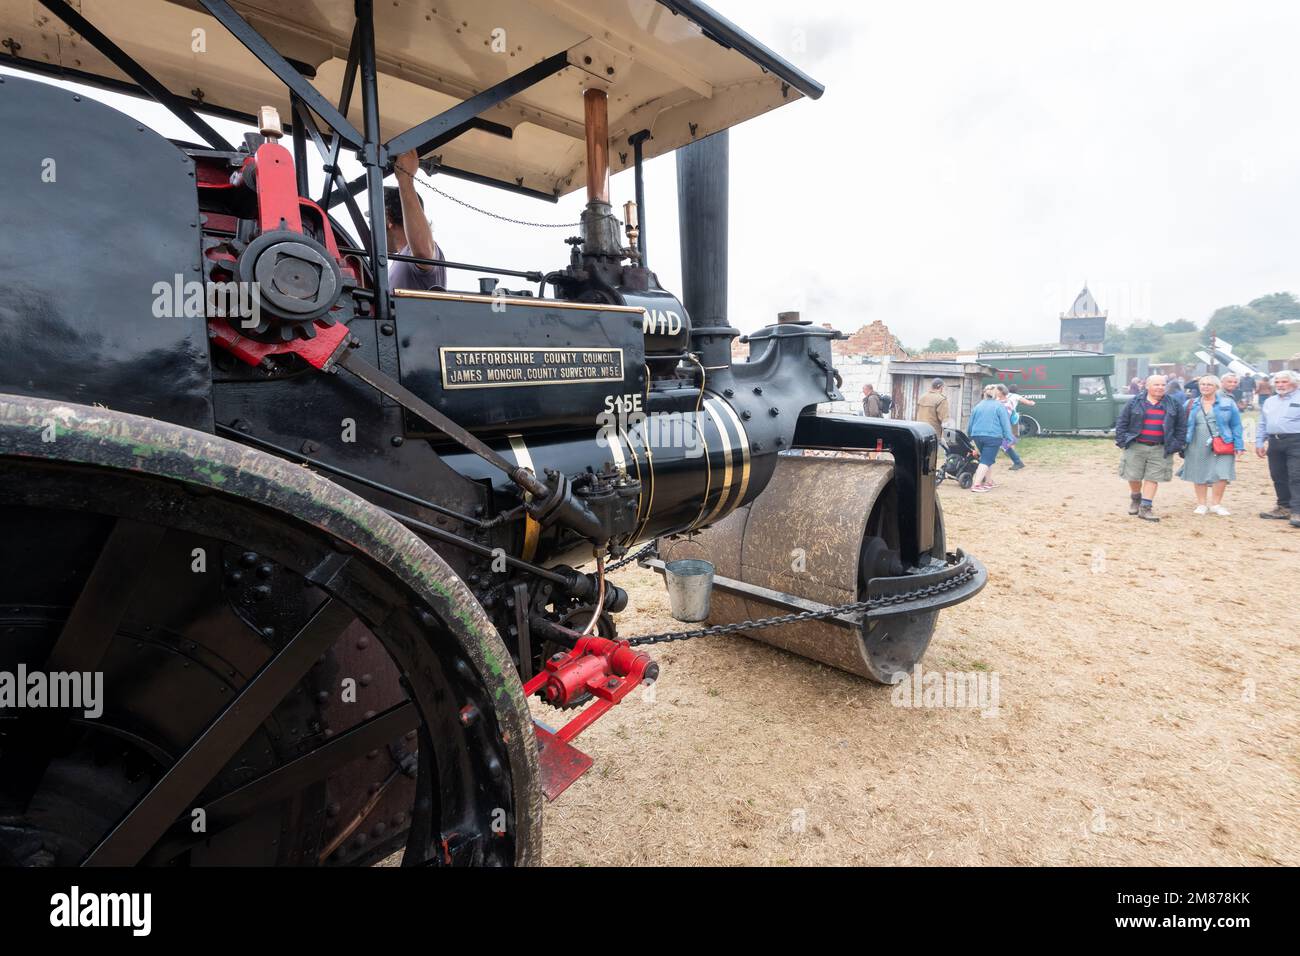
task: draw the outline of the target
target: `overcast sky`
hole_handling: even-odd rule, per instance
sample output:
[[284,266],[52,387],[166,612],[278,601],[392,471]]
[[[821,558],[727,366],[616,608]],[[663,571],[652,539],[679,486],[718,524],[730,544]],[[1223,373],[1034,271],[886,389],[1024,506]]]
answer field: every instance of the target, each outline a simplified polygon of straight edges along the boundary
[[[749,328],[801,294],[804,316],[848,329],[879,317],[910,346],[951,334],[965,347],[987,337],[1022,343],[1056,341],[1058,312],[1068,307],[1085,278],[1101,303],[1121,322],[1189,318],[1202,322],[1216,307],[1295,287],[1300,195],[1300,125],[1296,121],[1300,76],[1300,4],[1279,2],[1197,3],[1125,2],[831,3],[719,2],[718,6],[826,84],[827,94],[758,119],[734,131],[731,299],[737,325]],[[798,260],[787,268],[763,264],[776,252]],[[806,31],[807,52],[789,50],[797,29]],[[789,19],[791,8],[808,12],[806,20]]]
[[[750,332],[789,308],[847,331],[879,318],[914,349],[936,337],[955,336],[964,348],[991,337],[1023,344],[1055,341],[1057,321],[1085,280],[1118,322],[1206,318],[1215,308],[1279,290],[1300,290],[1294,279],[1300,204],[1300,55],[1300,4],[1292,2],[1008,2],[831,2],[827,0],[711,0],[715,9],[820,80],[828,89],[820,101],[802,100],[732,130],[730,313],[735,326]],[[548,271],[566,262],[565,231],[503,226],[431,194],[425,194],[437,236],[448,257]],[[670,155],[647,163],[647,220],[651,263],[668,289],[679,290],[674,158]],[[580,191],[553,206],[447,178],[439,184],[463,199],[511,215],[560,223],[577,219]],[[175,137],[191,135],[162,109],[109,94],[93,93]],[[630,172],[613,178],[615,208],[633,193]]]

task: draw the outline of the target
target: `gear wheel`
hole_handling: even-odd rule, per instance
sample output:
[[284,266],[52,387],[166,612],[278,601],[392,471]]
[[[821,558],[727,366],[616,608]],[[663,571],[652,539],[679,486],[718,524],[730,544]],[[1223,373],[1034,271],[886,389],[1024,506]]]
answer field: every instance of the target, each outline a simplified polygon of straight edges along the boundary
[[288,230],[272,230],[262,234],[248,243],[239,258],[237,268],[240,281],[251,284],[257,290],[256,303],[260,320],[253,332],[288,342],[296,337],[307,339],[315,337],[315,323],[334,324],[329,314],[347,287],[339,266],[320,243],[308,236]]

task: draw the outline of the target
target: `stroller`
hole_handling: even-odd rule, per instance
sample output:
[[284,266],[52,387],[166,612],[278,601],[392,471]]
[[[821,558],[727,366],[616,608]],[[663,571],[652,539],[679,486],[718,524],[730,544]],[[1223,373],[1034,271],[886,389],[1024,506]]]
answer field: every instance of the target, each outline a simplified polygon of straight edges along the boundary
[[936,472],[936,484],[941,484],[945,478],[954,478],[962,489],[970,489],[974,474],[979,464],[979,451],[969,436],[959,429],[945,427],[941,442],[945,455],[942,465]]

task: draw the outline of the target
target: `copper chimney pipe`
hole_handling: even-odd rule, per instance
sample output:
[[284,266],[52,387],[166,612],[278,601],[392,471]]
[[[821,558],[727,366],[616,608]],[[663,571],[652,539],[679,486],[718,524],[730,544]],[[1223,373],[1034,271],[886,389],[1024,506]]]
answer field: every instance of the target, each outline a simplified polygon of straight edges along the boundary
[[609,191],[608,112],[607,95],[603,90],[591,88],[584,91],[584,108],[586,151],[587,201],[609,203]]

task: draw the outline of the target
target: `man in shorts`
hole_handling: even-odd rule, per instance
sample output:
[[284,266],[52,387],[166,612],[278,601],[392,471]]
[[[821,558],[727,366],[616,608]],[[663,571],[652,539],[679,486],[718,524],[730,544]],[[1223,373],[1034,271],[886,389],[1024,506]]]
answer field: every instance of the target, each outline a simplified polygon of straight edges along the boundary
[[1115,429],[1115,442],[1123,451],[1119,475],[1129,483],[1130,493],[1129,514],[1153,522],[1161,520],[1153,514],[1153,502],[1159,483],[1171,480],[1173,472],[1173,456],[1185,447],[1187,418],[1185,408],[1166,393],[1166,378],[1160,375],[1152,375],[1146,379],[1144,392],[1131,399],[1119,414]]

